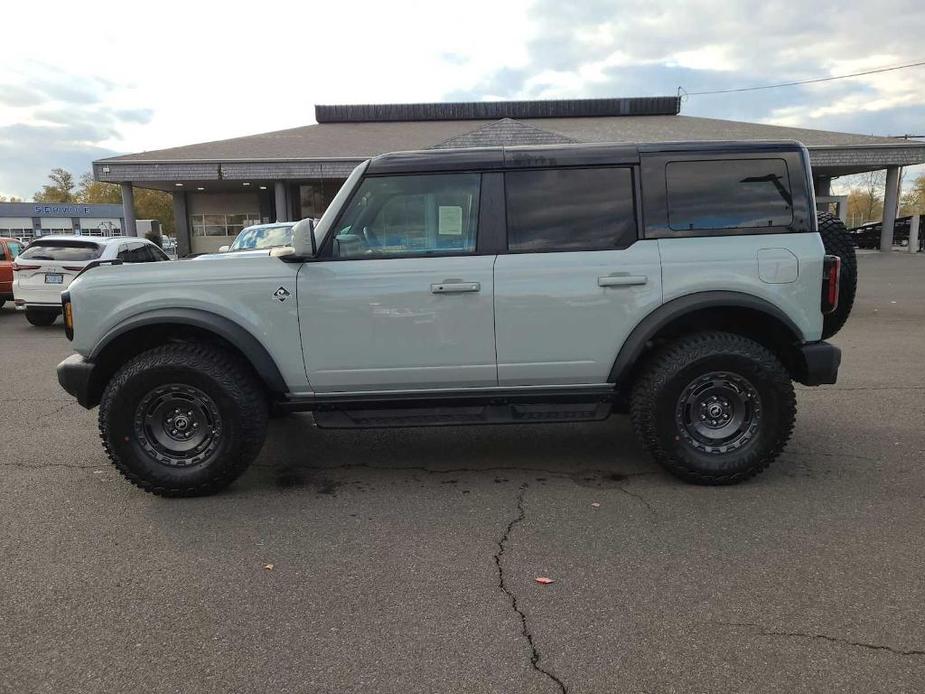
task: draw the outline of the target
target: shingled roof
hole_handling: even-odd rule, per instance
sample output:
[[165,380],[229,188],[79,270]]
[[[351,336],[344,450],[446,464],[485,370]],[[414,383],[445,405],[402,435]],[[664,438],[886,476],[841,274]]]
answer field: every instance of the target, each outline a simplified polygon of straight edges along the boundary
[[810,149],[814,170],[834,175],[889,166],[925,163],[925,143],[855,134],[679,115],[680,102],[675,96],[632,99],[597,99],[520,102],[476,102],[461,104],[407,104],[316,107],[316,124],[280,131],[107,158],[94,162],[94,177],[106,181],[153,181],[267,178],[343,177],[354,163],[385,152],[434,148],[581,142],[645,142],[731,140],[799,140]]

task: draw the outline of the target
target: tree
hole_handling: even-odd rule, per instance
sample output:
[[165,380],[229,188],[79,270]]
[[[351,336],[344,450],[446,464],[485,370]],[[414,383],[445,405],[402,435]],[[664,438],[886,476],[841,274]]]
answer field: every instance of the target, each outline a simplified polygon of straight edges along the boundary
[[73,175],[67,170],[60,168],[53,168],[48,177],[52,183],[44,185],[41,191],[36,192],[34,196],[34,200],[40,202],[53,202],[60,203],[75,202],[74,192],[75,184]]
[[847,177],[848,196],[847,207],[847,223],[849,227],[855,227],[867,222],[881,220],[883,208],[883,199],[882,195],[885,184],[885,172],[881,170],[868,172]]
[[[155,219],[161,222],[164,234],[173,235],[175,230],[175,223],[171,196],[166,192],[150,189],[134,188],[134,206],[136,219]],[[90,172],[85,172],[80,178],[77,193],[77,201],[85,203],[112,204],[120,204],[122,200],[120,187],[115,184],[95,181]]]
[[119,186],[114,184],[95,181],[90,172],[86,172],[80,176],[77,192],[77,200],[82,203],[99,204],[121,204],[121,191]]
[[[35,200],[39,202],[76,202],[92,204],[121,204],[122,200],[121,190],[118,185],[94,180],[90,172],[83,173],[75,187],[74,177],[69,171],[59,168],[54,168],[49,175],[52,184],[43,186],[42,191],[35,193]],[[160,221],[165,234],[172,236],[175,232],[175,224],[171,194],[162,191],[140,188],[134,188],[134,209],[136,219],[155,219]]]
[[0,193],[0,202],[23,202],[23,199],[16,196],[6,196]]
[[913,180],[911,188],[904,193],[901,200],[900,209],[901,216],[906,216],[914,214],[925,214],[925,174],[921,174],[917,178]]

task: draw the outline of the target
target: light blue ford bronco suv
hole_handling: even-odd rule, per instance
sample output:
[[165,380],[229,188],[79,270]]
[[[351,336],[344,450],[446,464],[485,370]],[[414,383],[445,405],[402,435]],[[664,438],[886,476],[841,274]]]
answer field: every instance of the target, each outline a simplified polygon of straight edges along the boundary
[[293,229],[293,245],[260,257],[126,267],[105,264],[85,271],[62,297],[67,333],[77,353],[58,365],[59,382],[85,408],[98,406],[101,441],[114,464],[129,481],[156,495],[187,496],[216,492],[239,477],[261,448],[271,414],[310,410],[318,427],[392,427],[510,423],[534,425],[604,419],[613,413],[629,413],[640,441],[667,470],[690,483],[727,484],[753,477],[779,456],[793,430],[796,405],[792,381],[813,385],[836,382],[840,350],[824,341],[841,327],[850,312],[856,281],[854,250],[838,219],[816,212],[807,150],[797,142],[721,142],[504,147],[391,153],[364,162],[353,171],[317,225],[305,219]]

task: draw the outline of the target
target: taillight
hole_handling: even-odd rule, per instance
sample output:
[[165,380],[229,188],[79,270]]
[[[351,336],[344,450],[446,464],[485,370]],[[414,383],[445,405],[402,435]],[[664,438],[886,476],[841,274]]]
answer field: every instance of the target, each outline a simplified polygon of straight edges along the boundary
[[26,265],[20,264],[14,261],[11,266],[13,272],[24,270],[37,270],[42,267],[39,265]]
[[74,334],[73,310],[69,292],[66,291],[61,293],[62,308],[65,330],[65,335],[68,340],[72,342]]
[[837,308],[839,297],[839,286],[841,266],[841,257],[830,255],[826,255],[824,259],[823,268],[823,278],[821,303],[822,313],[827,314],[832,312]]

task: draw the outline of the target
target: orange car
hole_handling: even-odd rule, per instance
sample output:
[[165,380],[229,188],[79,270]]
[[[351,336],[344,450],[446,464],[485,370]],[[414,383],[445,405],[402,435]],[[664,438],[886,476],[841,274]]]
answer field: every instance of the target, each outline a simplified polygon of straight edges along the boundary
[[13,261],[23,249],[23,245],[17,239],[0,238],[0,308],[4,305],[6,301],[13,299],[12,284],[12,267]]

